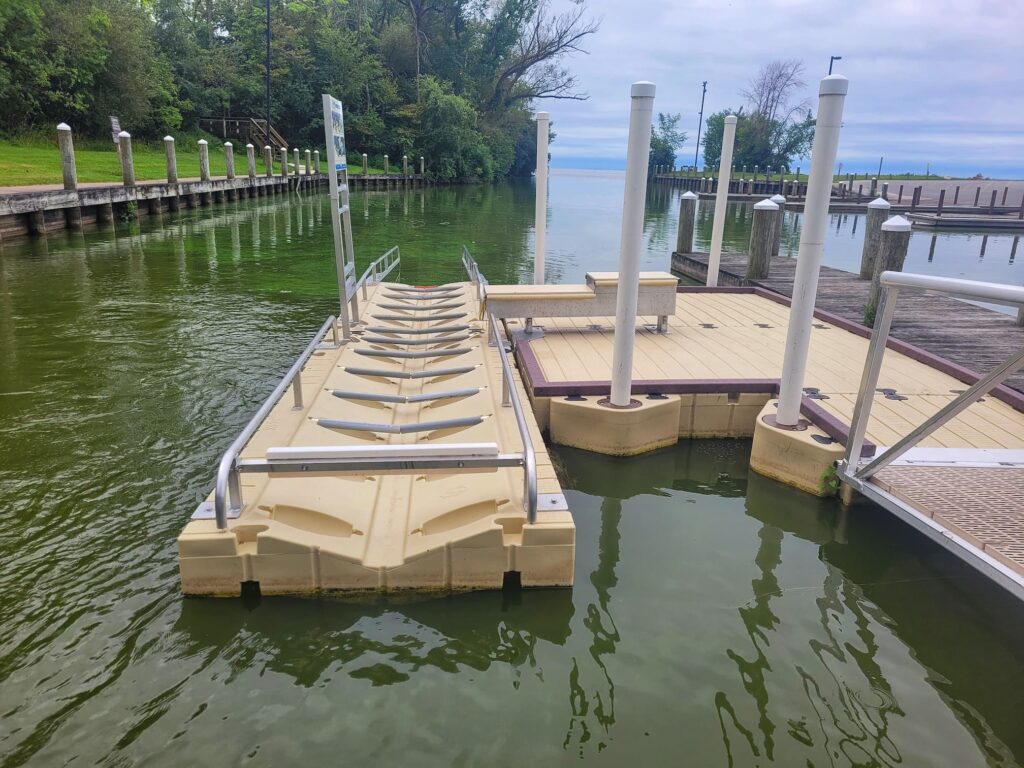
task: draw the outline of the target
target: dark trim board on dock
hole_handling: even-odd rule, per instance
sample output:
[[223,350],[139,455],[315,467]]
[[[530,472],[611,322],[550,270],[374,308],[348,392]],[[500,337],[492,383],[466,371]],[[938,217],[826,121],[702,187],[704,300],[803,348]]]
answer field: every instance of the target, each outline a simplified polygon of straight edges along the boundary
[[[962,373],[987,372],[1004,363],[1011,354],[1024,346],[1024,327],[1017,326],[1013,317],[951,298],[918,292],[903,292],[892,327],[893,341],[901,341],[954,365]],[[871,283],[852,273],[821,266],[816,305],[819,311],[824,311],[845,322],[862,328],[863,313]],[[719,283],[723,286],[756,286],[791,299],[797,259],[777,258],[772,260],[768,279],[746,281],[747,255],[740,253],[723,253],[721,257]],[[672,271],[703,283],[707,274],[707,254],[672,254]],[[1024,372],[1018,372],[1006,380],[1007,387],[1024,394]],[[946,371],[965,382],[954,369]]]

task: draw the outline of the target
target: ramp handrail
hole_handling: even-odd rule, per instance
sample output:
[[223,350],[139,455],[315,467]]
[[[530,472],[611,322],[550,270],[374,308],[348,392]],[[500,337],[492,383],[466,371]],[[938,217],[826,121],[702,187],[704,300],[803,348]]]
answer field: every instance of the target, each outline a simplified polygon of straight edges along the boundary
[[367,300],[367,286],[379,283],[399,265],[401,259],[399,246],[395,245],[370,264],[356,283],[356,288],[362,288],[362,299]]
[[875,474],[982,397],[1024,365],[1024,348],[1010,356],[1008,360],[985,376],[892,446],[862,466],[860,459],[896,302],[900,290],[918,290],[933,291],[956,297],[1024,307],[1024,288],[995,283],[886,271],[879,278],[884,291],[869,347],[852,421],[844,459],[837,468],[840,477],[858,488]]
[[536,455],[523,408],[518,395],[512,370],[496,319],[492,313],[486,311],[484,303],[484,294],[487,282],[466,246],[463,246],[462,260],[468,276],[477,289],[479,300],[488,322],[489,345],[497,347],[502,368],[502,405],[512,407],[523,447],[524,473],[524,503],[526,507],[528,523],[532,524],[536,522],[537,505],[537,474]]
[[296,407],[302,407],[301,381],[299,375],[309,358],[318,347],[329,330],[333,332],[334,346],[339,344],[336,316],[332,315],[323,324],[302,353],[223,455],[218,466],[214,496],[214,509],[217,528],[222,530],[227,528],[227,519],[229,503],[231,510],[240,510],[243,504],[238,468],[239,455],[254,434],[293,382]]

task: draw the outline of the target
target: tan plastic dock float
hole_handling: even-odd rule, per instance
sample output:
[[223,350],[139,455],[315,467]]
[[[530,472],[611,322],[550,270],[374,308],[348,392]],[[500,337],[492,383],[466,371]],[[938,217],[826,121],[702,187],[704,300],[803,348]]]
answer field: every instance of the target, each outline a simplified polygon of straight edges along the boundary
[[352,341],[341,346],[325,341],[334,321],[326,323],[307,351],[309,356],[298,375],[298,398],[282,397],[240,450],[222,499],[226,528],[218,528],[215,493],[201,505],[178,539],[182,590],[189,595],[239,595],[243,582],[257,582],[261,593],[310,593],[322,590],[446,590],[502,588],[508,574],[516,574],[523,587],[569,586],[573,578],[575,527],[531,411],[518,406],[527,400],[518,377],[499,347],[487,344],[488,318],[481,320],[475,288],[462,282],[425,290],[384,282],[370,288]]

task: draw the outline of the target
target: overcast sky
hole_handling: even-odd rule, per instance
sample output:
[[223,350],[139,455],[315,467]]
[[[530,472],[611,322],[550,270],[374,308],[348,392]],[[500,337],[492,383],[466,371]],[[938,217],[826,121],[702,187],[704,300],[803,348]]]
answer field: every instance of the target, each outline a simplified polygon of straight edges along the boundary
[[[601,29],[584,43],[590,55],[577,55],[566,61],[591,99],[584,102],[545,100],[538,107],[550,111],[557,137],[551,147],[553,167],[623,168],[631,82],[648,79],[657,85],[655,112],[679,113],[689,138],[679,154],[679,163],[692,163],[703,79],[709,81],[705,114],[743,104],[739,92],[763,64],[777,58],[798,58],[806,64],[806,96],[816,98],[818,80],[827,74],[830,54],[843,56],[833,70],[850,78],[838,159],[846,170],[877,170],[880,155],[885,157],[883,172],[924,172],[927,163],[935,173],[1024,176],[1024,45],[1024,2],[1019,0],[731,0],[588,0],[590,14],[602,18]],[[555,0],[555,8],[568,8],[571,0]]]

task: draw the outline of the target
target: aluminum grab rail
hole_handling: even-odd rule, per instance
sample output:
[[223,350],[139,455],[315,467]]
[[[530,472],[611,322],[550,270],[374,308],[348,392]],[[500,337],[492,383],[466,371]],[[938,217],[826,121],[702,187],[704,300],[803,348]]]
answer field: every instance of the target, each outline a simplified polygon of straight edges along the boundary
[[[537,475],[536,454],[529,431],[525,415],[516,389],[511,366],[500,333],[496,318],[491,313],[484,310],[488,321],[489,345],[497,347],[502,368],[502,405],[512,407],[523,447],[524,471],[524,501],[527,512],[527,519],[530,524],[536,523],[537,505]],[[476,288],[481,307],[484,307],[485,289],[488,283],[466,246],[463,246],[462,260],[468,276]]]
[[362,288],[362,299],[367,300],[367,285],[380,283],[400,262],[400,251],[399,246],[394,246],[370,264],[356,283],[355,289]]
[[302,407],[301,380],[298,375],[330,329],[333,333],[335,346],[339,344],[336,316],[332,315],[327,319],[299,357],[223,455],[219,463],[215,487],[214,508],[217,528],[223,530],[227,528],[228,504],[232,510],[240,510],[243,502],[237,465],[239,455],[265,419],[283,396],[289,386],[295,381],[295,395],[296,407]]
[[838,469],[840,476],[859,490],[873,475],[977,401],[1024,365],[1024,347],[893,445],[862,466],[860,458],[896,304],[900,289],[932,291],[958,297],[1024,307],[1024,288],[987,282],[886,271],[881,274],[880,281],[884,291],[871,338],[850,429],[845,456]]

